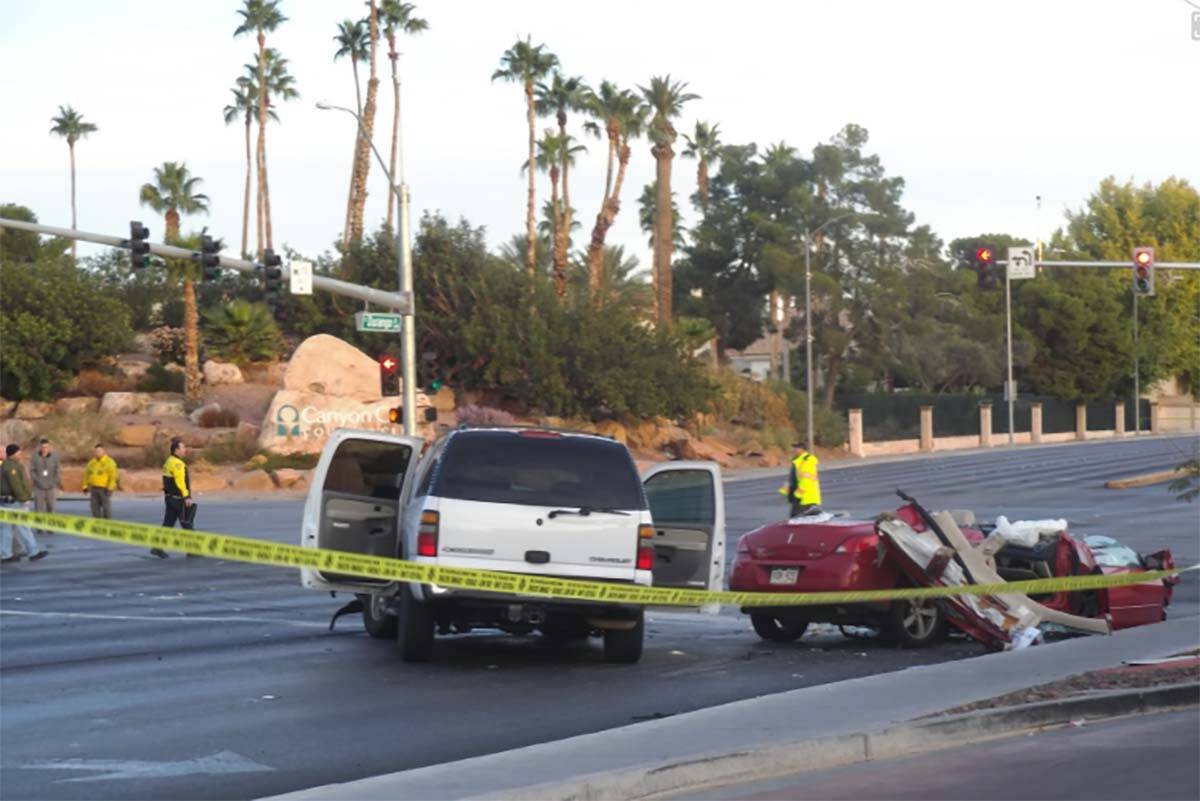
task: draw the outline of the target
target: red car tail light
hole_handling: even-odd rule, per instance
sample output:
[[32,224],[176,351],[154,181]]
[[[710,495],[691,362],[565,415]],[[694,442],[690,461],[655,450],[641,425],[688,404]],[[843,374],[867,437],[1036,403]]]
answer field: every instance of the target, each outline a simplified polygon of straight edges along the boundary
[[422,513],[417,538],[417,554],[420,556],[433,557],[437,555],[438,541],[439,513],[435,511],[426,511]]
[[654,563],[655,550],[653,544],[654,530],[652,526],[645,524],[641,524],[638,530],[638,546],[636,564],[636,569],[641,570],[652,570]]
[[879,539],[874,535],[869,536],[851,537],[844,541],[834,549],[834,553],[840,554],[855,553],[855,554],[874,549]]

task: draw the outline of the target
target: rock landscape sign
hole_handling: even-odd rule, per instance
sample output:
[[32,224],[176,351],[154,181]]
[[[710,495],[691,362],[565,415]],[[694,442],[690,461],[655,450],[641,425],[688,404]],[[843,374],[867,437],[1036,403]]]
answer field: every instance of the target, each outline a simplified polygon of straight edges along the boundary
[[401,329],[402,318],[401,314],[369,312],[358,312],[355,314],[356,330],[363,332],[399,333]]

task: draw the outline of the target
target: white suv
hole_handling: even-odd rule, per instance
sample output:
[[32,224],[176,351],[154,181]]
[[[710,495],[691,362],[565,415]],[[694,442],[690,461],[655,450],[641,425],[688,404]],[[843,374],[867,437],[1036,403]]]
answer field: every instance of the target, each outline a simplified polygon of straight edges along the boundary
[[[539,428],[476,428],[452,430],[422,454],[423,440],[362,431],[335,430],[323,450],[305,508],[301,540],[304,546],[403,558],[425,563],[589,580],[720,590],[724,571],[724,515],[719,466],[708,462],[671,462],[654,466],[641,479],[626,446],[603,436]],[[465,632],[483,626],[523,635],[539,629],[548,638],[567,639],[602,635],[607,660],[636,663],[642,652],[645,618],[641,606],[594,602],[580,602],[451,589],[432,585],[398,584],[305,569],[301,581],[308,588],[355,592],[361,602],[364,625],[372,637],[397,638],[405,661],[425,661],[431,658],[435,633]]]

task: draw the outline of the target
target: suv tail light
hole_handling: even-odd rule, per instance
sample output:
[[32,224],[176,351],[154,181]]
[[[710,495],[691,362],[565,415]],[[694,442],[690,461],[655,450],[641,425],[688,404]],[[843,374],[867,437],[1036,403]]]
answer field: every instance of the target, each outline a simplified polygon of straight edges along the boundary
[[653,545],[654,531],[653,527],[647,524],[641,524],[638,530],[638,545],[636,565],[636,569],[641,570],[652,570],[654,564],[655,550]]
[[417,552],[418,556],[436,557],[438,549],[438,539],[439,513],[435,511],[424,511],[421,516],[417,539]]

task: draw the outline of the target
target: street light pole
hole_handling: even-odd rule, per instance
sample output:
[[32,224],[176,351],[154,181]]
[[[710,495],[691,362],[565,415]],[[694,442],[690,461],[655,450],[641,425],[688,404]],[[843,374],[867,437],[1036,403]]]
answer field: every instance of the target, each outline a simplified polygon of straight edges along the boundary
[[[409,193],[404,174],[402,139],[398,141],[400,182],[396,181],[373,142],[366,134],[362,119],[358,113],[351,109],[321,101],[316,104],[317,108],[324,110],[340,110],[354,117],[359,127],[359,132],[368,142],[383,172],[388,179],[390,190],[396,194],[399,208],[400,222],[397,235],[398,277],[400,292],[407,292],[412,297],[413,278],[410,239]],[[403,432],[410,436],[416,435],[415,362],[415,300],[406,313],[402,312],[401,357]]]
[[813,387],[813,363],[812,350],[813,338],[811,316],[812,318],[811,289],[811,254],[812,238],[828,225],[855,215],[851,213],[831,218],[814,229],[803,233],[805,256],[805,309],[806,351],[806,432],[807,450],[811,453],[815,452]]

